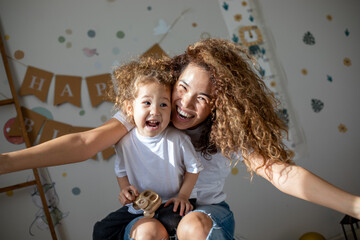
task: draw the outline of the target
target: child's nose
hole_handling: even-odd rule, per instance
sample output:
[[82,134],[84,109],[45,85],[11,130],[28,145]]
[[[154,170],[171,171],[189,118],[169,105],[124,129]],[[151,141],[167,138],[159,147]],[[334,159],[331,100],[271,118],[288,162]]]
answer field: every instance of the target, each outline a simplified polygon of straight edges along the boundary
[[151,115],[158,115],[159,113],[159,107],[154,105],[153,105],[150,112]]

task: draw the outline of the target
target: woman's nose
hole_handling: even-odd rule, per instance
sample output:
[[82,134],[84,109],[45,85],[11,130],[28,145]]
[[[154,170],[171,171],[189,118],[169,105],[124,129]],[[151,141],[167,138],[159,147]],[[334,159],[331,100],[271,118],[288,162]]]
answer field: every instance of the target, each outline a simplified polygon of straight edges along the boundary
[[184,94],[182,97],[181,101],[182,107],[187,108],[192,108],[193,104],[193,97],[189,94]]

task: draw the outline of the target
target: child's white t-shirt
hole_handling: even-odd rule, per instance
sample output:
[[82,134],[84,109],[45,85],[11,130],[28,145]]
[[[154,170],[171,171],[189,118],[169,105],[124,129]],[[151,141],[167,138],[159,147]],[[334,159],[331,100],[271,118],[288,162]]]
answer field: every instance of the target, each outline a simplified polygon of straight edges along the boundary
[[[189,137],[184,133],[172,127],[168,127],[161,133],[154,137],[145,137],[139,134],[136,128],[133,129],[119,141],[115,148],[117,153],[115,161],[115,172],[118,177],[122,177],[127,176],[131,185],[135,186],[138,189],[139,193],[145,190],[150,189],[159,194],[164,202],[177,195],[183,182],[185,172],[195,173],[199,173],[203,168]],[[195,188],[189,198],[197,198]]]

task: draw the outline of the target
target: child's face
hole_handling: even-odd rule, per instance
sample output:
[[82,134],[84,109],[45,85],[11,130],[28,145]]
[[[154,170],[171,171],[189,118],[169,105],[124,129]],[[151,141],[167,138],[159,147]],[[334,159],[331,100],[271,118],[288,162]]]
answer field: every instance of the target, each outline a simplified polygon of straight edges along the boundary
[[171,88],[160,84],[156,82],[152,82],[140,85],[138,89],[137,96],[134,101],[132,105],[132,113],[134,118],[135,124],[139,132],[142,136],[151,137],[155,136],[162,132],[168,125],[170,121],[171,109]]

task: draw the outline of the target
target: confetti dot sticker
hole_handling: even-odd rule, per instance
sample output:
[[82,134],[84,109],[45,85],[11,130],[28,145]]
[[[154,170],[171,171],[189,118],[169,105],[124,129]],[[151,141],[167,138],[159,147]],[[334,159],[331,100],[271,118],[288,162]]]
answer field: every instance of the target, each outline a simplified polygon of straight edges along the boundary
[[62,177],[65,177],[63,178],[67,177],[67,173],[65,171],[63,174],[62,172]]
[[66,29],[65,32],[66,34],[71,35],[72,34],[72,30],[70,29]]
[[192,23],[193,28],[194,27],[197,27],[197,23]]
[[275,87],[276,86],[276,82],[275,81],[271,81],[270,84],[271,87]]
[[72,47],[72,43],[71,42],[67,42],[66,44],[66,48],[71,48]]
[[201,39],[207,39],[211,37],[211,36],[208,32],[205,32],[201,33],[201,37],[200,35]]
[[75,195],[79,195],[81,191],[80,188],[76,187],[75,186],[72,190],[72,193]]
[[96,34],[94,30],[89,30],[88,33],[87,33],[90,38],[94,38]]
[[326,17],[326,18],[328,21],[332,21],[332,17],[329,13]]
[[251,15],[250,14],[249,19],[252,23],[254,21],[254,17]]
[[317,99],[311,99],[311,104],[313,111],[317,113],[321,111],[323,109],[324,105],[324,104],[321,100]]
[[223,8],[226,12],[229,8],[229,5],[225,2],[224,2],[222,8],[223,6]]
[[242,1],[242,6],[245,6],[243,7],[247,6],[247,2],[246,1]]
[[114,55],[118,55],[120,53],[120,49],[117,47],[113,47],[112,52]]
[[151,5],[150,7],[149,5],[147,8],[148,11],[151,11],[152,9]]
[[9,136],[8,134],[16,118],[10,118],[5,124],[3,128],[3,133],[8,142],[12,143],[13,144],[20,144],[24,143],[24,141],[23,137],[19,136]]
[[232,176],[233,175],[237,175],[239,171],[238,168],[234,167],[231,169]]
[[6,194],[9,198],[10,197],[14,195],[14,194],[13,190],[9,190],[11,191],[7,191]]
[[302,69],[301,72],[303,75],[307,75],[308,73],[307,69]]
[[347,132],[347,128],[344,124],[339,124],[338,129],[338,130],[343,133]]
[[81,116],[85,115],[85,110],[81,110],[79,113],[80,117]]
[[327,80],[330,82],[334,81],[333,80],[331,76],[329,75],[327,75]]
[[349,36],[350,33],[348,29],[345,30],[345,35],[348,36]]
[[61,43],[65,42],[65,37],[61,36],[58,38],[58,41]]
[[15,59],[19,60],[24,58],[24,52],[20,50],[16,50],[18,51],[15,51],[14,55]]
[[347,58],[344,58],[343,62],[345,66],[351,66],[351,64],[352,64],[350,59],[346,57]]
[[116,34],[117,38],[121,39],[125,37],[125,33],[122,31],[118,31]]
[[309,31],[305,33],[303,38],[303,42],[308,45],[314,45],[315,43],[315,39],[313,35],[312,35]]
[[234,16],[234,20],[238,22],[242,20],[242,15],[241,14],[237,14],[235,15]]

